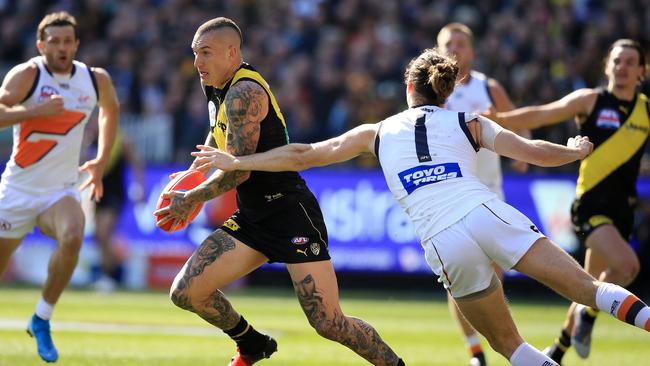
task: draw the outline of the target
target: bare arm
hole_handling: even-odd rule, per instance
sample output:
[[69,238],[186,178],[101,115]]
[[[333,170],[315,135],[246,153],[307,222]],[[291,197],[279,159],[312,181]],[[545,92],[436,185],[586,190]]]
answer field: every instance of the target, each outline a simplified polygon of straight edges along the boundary
[[480,144],[498,154],[539,166],[547,167],[563,165],[578,160],[585,158],[593,149],[593,144],[585,137],[579,136],[569,139],[567,146],[564,146],[540,140],[530,140],[517,135],[510,131],[502,128],[492,121],[483,117],[479,117],[479,122],[471,121],[474,125],[470,130],[474,136],[475,131],[480,133]]
[[[238,156],[253,154],[256,150],[260,135],[260,123],[267,115],[269,108],[267,94],[259,84],[249,81],[241,81],[232,86],[225,98],[225,110],[228,120],[228,125],[226,141],[226,149],[228,153]],[[198,202],[210,200],[234,188],[249,178],[251,172],[239,171],[225,172],[219,169],[206,182],[187,192],[186,199],[191,202]]]
[[[487,84],[494,103],[494,106],[497,112],[506,112],[514,109],[514,105],[505,90],[497,80],[489,78]],[[516,160],[512,160],[510,165],[516,172],[525,173],[528,169],[528,164],[524,162]],[[511,130],[523,138],[531,138],[530,129],[517,127]]]
[[597,90],[591,89],[580,89],[571,93],[559,100],[540,106],[523,107],[509,112],[497,113],[494,120],[503,126],[510,129],[535,128],[559,123],[574,118],[582,119],[590,113],[595,103],[598,94]]
[[86,162],[80,167],[80,171],[88,171],[89,177],[80,187],[81,191],[90,185],[92,192],[90,196],[99,201],[103,195],[102,175],[110,154],[115,138],[116,133],[119,126],[119,104],[116,93],[109,75],[104,69],[98,68],[91,68],[96,78],[99,98],[98,103],[99,108],[98,127],[98,149],[97,156],[93,159]]
[[19,105],[27,96],[35,80],[37,73],[37,67],[34,63],[28,62],[16,66],[9,71],[6,76],[0,89],[0,128],[4,128],[31,118],[42,116],[48,116],[60,114],[64,111],[63,99],[59,96],[53,96],[40,105],[30,107],[26,107]]
[[235,156],[204,146],[199,146],[202,151],[192,153],[201,164],[217,167],[223,170],[248,170],[279,171],[298,171],[317,166],[323,166],[352,159],[362,153],[373,151],[374,143],[379,124],[363,124],[337,137],[324,141],[312,144],[299,144],[295,143],[276,148],[263,153],[244,156]]

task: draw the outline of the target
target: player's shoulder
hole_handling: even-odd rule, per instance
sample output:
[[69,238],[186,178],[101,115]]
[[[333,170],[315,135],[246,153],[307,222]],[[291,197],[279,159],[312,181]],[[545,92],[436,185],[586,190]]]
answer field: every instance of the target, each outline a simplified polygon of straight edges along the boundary
[[226,97],[230,97],[237,96],[241,94],[248,94],[250,93],[255,94],[262,93],[266,95],[264,88],[256,81],[249,79],[242,79],[244,80],[239,80],[231,86],[226,94]]
[[39,71],[38,65],[32,60],[27,61],[19,64],[10,69],[5,78],[18,78],[24,81],[30,79],[34,79]]
[[228,90],[224,98],[227,104],[229,104],[238,99],[246,104],[255,103],[267,103],[268,96],[264,88],[256,81],[244,79],[246,80],[240,80],[233,84]]
[[106,69],[99,67],[89,67],[89,68],[97,80],[99,82],[103,82],[111,80],[110,75]]

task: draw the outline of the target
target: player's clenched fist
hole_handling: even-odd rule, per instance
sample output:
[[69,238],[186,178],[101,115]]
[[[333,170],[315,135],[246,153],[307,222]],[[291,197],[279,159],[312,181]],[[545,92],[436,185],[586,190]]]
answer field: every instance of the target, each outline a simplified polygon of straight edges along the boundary
[[567,142],[567,147],[573,148],[579,150],[580,154],[580,159],[583,159],[592,152],[593,148],[593,143],[588,140],[590,139],[586,136],[577,135],[577,136],[569,138]]
[[37,106],[37,111],[40,116],[52,116],[62,114],[64,111],[64,104],[63,97],[59,95],[53,95],[43,103]]

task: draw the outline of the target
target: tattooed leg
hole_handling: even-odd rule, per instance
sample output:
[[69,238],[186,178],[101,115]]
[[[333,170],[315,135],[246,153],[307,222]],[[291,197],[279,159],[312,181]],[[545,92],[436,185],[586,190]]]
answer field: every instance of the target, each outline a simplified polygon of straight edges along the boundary
[[211,324],[221,329],[229,329],[235,326],[241,317],[235,310],[219,289],[246,274],[267,260],[264,256],[240,243],[223,231],[219,229],[206,238],[176,277],[170,291],[170,296],[173,303],[183,309],[194,312]]
[[399,358],[394,352],[381,338],[375,329],[369,324],[361,319],[344,315],[339,306],[337,290],[331,291],[324,290],[332,285],[326,277],[321,276],[317,283],[316,277],[310,273],[306,274],[303,278],[296,281],[292,272],[293,284],[300,303],[310,323],[317,333],[325,338],[341,343],[349,348],[374,365],[395,366],[398,362]]

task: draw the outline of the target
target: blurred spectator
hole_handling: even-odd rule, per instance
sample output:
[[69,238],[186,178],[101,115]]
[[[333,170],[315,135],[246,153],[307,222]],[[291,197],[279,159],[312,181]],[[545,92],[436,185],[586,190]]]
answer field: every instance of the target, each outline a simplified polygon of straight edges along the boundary
[[[581,87],[594,87],[601,83],[603,52],[615,38],[635,38],[647,47],[650,40],[650,0],[595,1],[591,0],[552,0],[533,2],[522,0],[488,0],[480,2],[443,0],[433,2],[422,0],[226,0],[222,1],[156,0],[119,1],[76,0],[0,1],[0,75],[4,75],[9,66],[35,53],[34,21],[47,11],[67,9],[80,18],[81,60],[106,67],[113,76],[124,114],[142,121],[173,121],[173,127],[161,129],[173,135],[160,141],[172,141],[173,152],[162,158],[186,163],[196,135],[204,134],[207,127],[207,111],[200,111],[202,93],[194,75],[189,41],[195,28],[206,19],[221,16],[233,17],[245,30],[244,58],[259,67],[277,94],[294,142],[309,142],[337,135],[359,123],[374,122],[403,108],[401,86],[403,69],[407,61],[429,45],[441,27],[450,21],[461,21],[471,26],[476,35],[477,69],[495,77],[510,91],[515,105],[542,104]],[[533,132],[535,137],[561,142],[576,132],[570,123]],[[575,173],[575,165],[558,170]],[[8,139],[5,131],[0,133],[0,142]],[[542,174],[553,170],[532,169]]]

